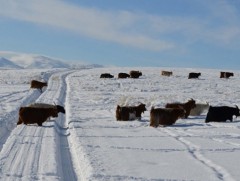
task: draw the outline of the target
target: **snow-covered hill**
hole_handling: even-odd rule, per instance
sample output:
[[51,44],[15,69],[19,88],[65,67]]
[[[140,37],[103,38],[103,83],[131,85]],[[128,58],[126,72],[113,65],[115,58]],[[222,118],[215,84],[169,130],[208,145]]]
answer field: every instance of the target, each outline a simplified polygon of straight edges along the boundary
[[8,52],[1,52],[0,50],[0,57],[2,57],[0,60],[0,67],[1,69],[6,68],[15,68],[34,69],[44,69],[61,68],[65,68],[78,69],[85,68],[102,67],[101,65],[89,64],[91,65],[82,62],[74,63],[65,62],[64,60],[60,60],[46,56],[41,55],[29,54],[22,53]]
[[70,68],[70,64],[66,63],[65,63],[62,61],[53,59],[45,56],[35,55],[20,55],[18,56],[14,56],[9,58],[9,59],[2,57],[0,59],[0,68],[15,68],[34,69],[44,69],[61,68]]
[[16,64],[9,60],[5,58],[1,57],[0,58],[0,68],[8,68],[19,69],[22,67],[17,65]]
[[42,69],[61,68],[69,68],[69,64],[63,62],[55,59],[44,56],[38,55],[18,55],[20,56],[15,56],[11,58],[11,61],[18,65],[24,67],[22,68],[31,69],[37,69],[35,68]]

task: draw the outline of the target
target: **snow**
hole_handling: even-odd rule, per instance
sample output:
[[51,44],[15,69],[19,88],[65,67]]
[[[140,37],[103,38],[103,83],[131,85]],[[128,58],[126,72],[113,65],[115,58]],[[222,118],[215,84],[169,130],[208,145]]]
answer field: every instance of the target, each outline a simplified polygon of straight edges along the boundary
[[[13,52],[0,51],[0,56],[4,57],[10,62],[7,64],[14,64],[14,65],[22,68],[31,69],[39,69],[58,68],[68,68],[70,67],[68,63],[64,63],[64,61],[56,60],[58,59],[48,57],[46,56],[34,54],[21,53]],[[1,63],[0,62],[0,67],[4,67],[7,65],[1,65]]]
[[[191,116],[187,119],[179,119],[173,126],[153,128],[149,126],[149,111],[152,106],[161,107],[170,102],[185,102],[192,98],[201,103],[208,102],[213,105],[239,106],[240,98],[239,71],[234,71],[234,76],[229,79],[219,79],[220,70],[183,68],[123,67],[113,67],[109,68],[74,69],[34,69],[0,70],[0,180],[111,180],[127,180],[166,181],[173,180],[180,181],[200,180],[223,181],[239,180],[240,174],[238,167],[240,160],[240,123],[239,118],[235,118],[233,122],[219,123],[205,123],[206,112],[199,116]],[[16,125],[19,107],[28,105],[34,102],[65,105],[66,114],[59,113],[58,117],[43,123],[42,127],[35,125]],[[140,103],[146,104],[147,110],[142,116],[142,120],[126,121],[116,121],[115,112],[117,105],[136,105]],[[118,72],[128,73],[131,69],[143,71],[143,76],[138,79],[116,79]],[[37,89],[30,89],[30,82],[33,79],[48,81],[48,85],[42,94]],[[202,73],[201,79],[188,79],[188,73],[193,71]],[[116,78],[108,79],[100,79],[100,73],[112,73]],[[160,76],[161,70],[168,70],[173,71],[173,76],[169,77]]]
[[9,60],[5,58],[1,57],[0,58],[0,67],[9,68],[14,68],[18,69],[21,68],[21,67],[15,64]]
[[55,58],[52,58],[47,56],[34,54],[20,53],[14,52],[0,51],[0,69],[18,68],[19,69],[36,69],[65,68],[70,68],[77,69],[84,68],[103,67],[102,65],[94,64],[86,64],[86,62],[81,61],[81,63],[78,59],[78,61],[74,63],[69,61],[59,60]]

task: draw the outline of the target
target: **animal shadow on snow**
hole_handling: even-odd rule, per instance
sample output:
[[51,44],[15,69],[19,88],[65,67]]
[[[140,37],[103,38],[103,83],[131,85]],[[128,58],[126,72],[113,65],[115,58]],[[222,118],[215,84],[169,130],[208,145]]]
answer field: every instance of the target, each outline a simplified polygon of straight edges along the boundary
[[[49,120],[45,121],[42,125],[43,126],[38,126],[37,123],[25,125],[28,126],[40,127],[47,128],[53,128],[55,123],[55,120]],[[44,124],[45,122],[50,122],[54,124],[48,125]]]
[[176,123],[176,124],[169,126],[168,127],[182,128],[191,127],[201,126],[201,127],[205,126],[205,123],[200,124],[202,123],[193,123],[179,124]]
[[149,123],[149,120],[145,119],[141,119],[139,120],[135,120],[142,123]]
[[26,126],[30,127],[28,126],[36,127],[49,128],[53,128],[55,126],[53,125],[46,125],[42,124],[42,126],[38,126],[37,124],[30,124],[26,125]]

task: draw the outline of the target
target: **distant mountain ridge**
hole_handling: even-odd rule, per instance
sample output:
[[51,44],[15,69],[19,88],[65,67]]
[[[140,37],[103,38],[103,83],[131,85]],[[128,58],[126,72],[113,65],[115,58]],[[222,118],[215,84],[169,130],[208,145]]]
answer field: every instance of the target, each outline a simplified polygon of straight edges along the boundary
[[3,57],[0,57],[0,67],[7,68],[21,69],[23,67],[19,66],[13,62]]
[[23,69],[43,69],[62,68],[85,68],[102,67],[104,66],[98,65],[92,64],[94,65],[89,65],[78,63],[73,64],[64,62],[64,61],[53,59],[55,58],[50,58],[46,56],[39,55],[23,54],[14,54],[14,56],[9,56],[9,58],[1,57],[0,55],[0,68],[4,68]]

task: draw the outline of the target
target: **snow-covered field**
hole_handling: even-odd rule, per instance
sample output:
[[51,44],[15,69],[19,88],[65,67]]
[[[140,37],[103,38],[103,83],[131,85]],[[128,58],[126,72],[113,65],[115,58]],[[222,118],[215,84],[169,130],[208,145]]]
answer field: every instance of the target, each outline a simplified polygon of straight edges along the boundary
[[[232,123],[205,123],[206,112],[200,116],[191,116],[187,119],[179,119],[174,126],[153,128],[149,126],[149,111],[152,106],[161,107],[170,102],[186,102],[190,97],[201,103],[208,102],[212,105],[240,106],[240,71],[234,71],[235,76],[227,80],[219,78],[219,70],[175,68],[94,68],[77,70],[62,69],[42,70],[0,70],[0,180],[6,181],[45,180],[79,180],[83,181],[98,180],[114,180],[168,181],[172,180],[176,181],[185,180],[208,181],[222,180],[226,181],[239,180],[240,176],[239,168],[240,158],[240,118],[235,118]],[[66,114],[59,113],[58,118],[45,122],[41,128],[36,125],[16,125],[18,118],[18,111],[21,106],[25,106],[34,102],[39,102],[64,105],[66,110]],[[142,116],[142,120],[121,122],[115,120],[115,112],[117,104],[123,105],[127,104],[136,105],[140,103],[146,104],[147,110]],[[133,69],[143,71],[143,76],[138,79],[99,79],[100,74],[107,72],[112,74],[116,77],[119,72],[128,72]],[[30,89],[30,82],[33,79],[48,81],[48,86],[42,94],[37,89]],[[190,71],[201,72],[202,76],[196,80],[189,80],[187,76]],[[164,77],[160,75],[161,70],[173,70],[173,77]]]

